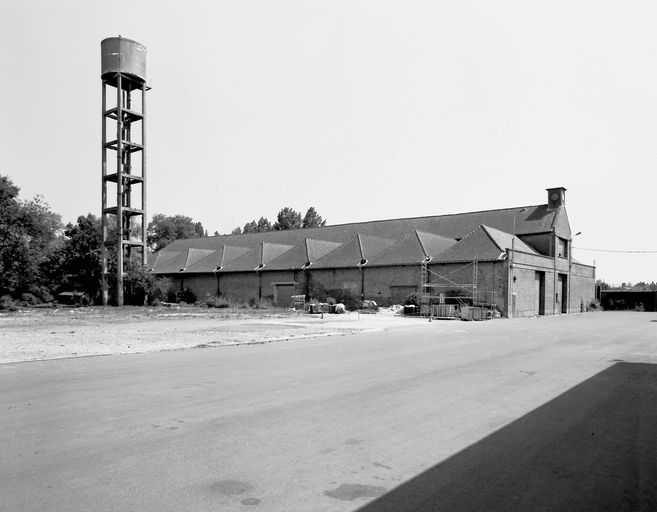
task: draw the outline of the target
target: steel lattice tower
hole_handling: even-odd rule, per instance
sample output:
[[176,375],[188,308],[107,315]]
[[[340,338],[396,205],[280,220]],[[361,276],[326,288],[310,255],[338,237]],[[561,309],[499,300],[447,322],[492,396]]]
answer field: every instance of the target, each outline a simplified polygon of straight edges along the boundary
[[[104,39],[101,43],[102,73],[102,204],[101,214],[102,234],[102,304],[108,305],[108,277],[114,273],[109,268],[114,267],[116,278],[116,304],[121,307],[124,302],[124,276],[127,264],[138,257],[141,264],[146,265],[147,255],[146,232],[146,92],[150,89],[146,84],[146,49],[139,42],[120,37]],[[108,169],[108,153],[114,152],[116,164]],[[116,254],[116,261],[110,258],[111,254]],[[133,254],[134,248],[142,254]]]

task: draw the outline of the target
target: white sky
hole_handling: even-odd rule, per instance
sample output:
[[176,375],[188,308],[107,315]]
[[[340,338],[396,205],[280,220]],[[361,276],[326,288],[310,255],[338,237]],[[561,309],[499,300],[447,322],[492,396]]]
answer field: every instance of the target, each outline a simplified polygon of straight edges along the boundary
[[[331,224],[378,219],[452,213],[546,203],[545,187],[567,187],[567,208],[577,247],[618,250],[657,250],[656,208],[657,176],[657,1],[556,0],[544,1],[281,0],[185,1],[0,0],[0,104],[0,174],[9,175],[26,199],[41,193],[66,222],[89,212],[99,215],[101,186],[100,151],[101,107],[100,40],[121,34],[147,46],[148,102],[148,212],[186,215],[202,222],[207,231],[225,233],[263,215],[272,220],[283,205],[303,212],[311,205]],[[634,255],[576,250],[577,260],[598,265],[598,277],[617,283],[657,280],[657,254]]]

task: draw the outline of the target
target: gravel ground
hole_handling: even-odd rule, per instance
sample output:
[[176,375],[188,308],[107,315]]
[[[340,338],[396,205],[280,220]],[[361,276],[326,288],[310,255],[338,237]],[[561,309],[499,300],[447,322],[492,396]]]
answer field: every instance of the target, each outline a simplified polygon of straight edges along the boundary
[[153,308],[131,307],[117,308],[87,307],[81,308],[30,309],[9,313],[0,313],[0,363],[6,363],[76,357],[126,354],[256,343],[266,343],[294,339],[341,335],[374,330],[383,330],[420,324],[427,319],[403,317],[386,308],[375,314],[361,314],[354,312],[338,315],[313,315],[285,310],[271,310],[213,309],[190,307],[163,307]]

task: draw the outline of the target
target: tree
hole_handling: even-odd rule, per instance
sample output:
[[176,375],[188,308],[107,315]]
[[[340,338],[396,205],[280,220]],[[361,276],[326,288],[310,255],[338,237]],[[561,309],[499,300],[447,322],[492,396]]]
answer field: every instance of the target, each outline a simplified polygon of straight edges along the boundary
[[156,251],[176,240],[182,239],[197,238],[208,236],[200,222],[194,222],[192,218],[181,215],[168,216],[163,214],[155,214],[152,221],[148,224],[147,231],[147,244],[150,250]]
[[293,209],[289,207],[283,207],[279,212],[277,216],[277,222],[273,226],[274,230],[285,230],[298,229],[302,227],[302,223],[301,214]]
[[49,267],[50,280],[54,290],[60,290],[66,288],[82,289],[92,298],[96,297],[100,289],[101,277],[101,255],[102,239],[101,222],[99,218],[90,213],[85,216],[78,216],[76,224],[68,223],[64,232],[64,242],[52,258]]
[[251,233],[258,233],[270,231],[272,230],[272,226],[269,220],[265,217],[261,217],[257,222],[254,220],[246,224],[242,230],[242,234]]
[[42,300],[50,300],[48,290],[43,287],[42,265],[48,260],[58,243],[57,239],[61,226],[61,217],[53,212],[40,195],[29,201],[21,201],[18,197],[20,189],[13,184],[10,178],[0,175],[0,296],[8,295],[14,298],[21,298],[25,293]]
[[307,211],[303,219],[302,224],[302,228],[309,228],[322,227],[326,226],[326,222],[317,212],[315,208],[311,206]]
[[261,217],[257,222],[253,220],[245,224],[243,228],[237,227],[232,230],[231,234],[237,234],[258,233],[276,230],[287,230],[303,228],[322,227],[326,225],[326,221],[319,215],[314,207],[310,207],[302,219],[301,214],[290,207],[284,207],[279,212],[277,216],[277,221],[272,225],[267,218]]
[[272,225],[268,219],[264,217],[262,217],[258,220],[257,227],[257,232],[265,232],[273,230]]

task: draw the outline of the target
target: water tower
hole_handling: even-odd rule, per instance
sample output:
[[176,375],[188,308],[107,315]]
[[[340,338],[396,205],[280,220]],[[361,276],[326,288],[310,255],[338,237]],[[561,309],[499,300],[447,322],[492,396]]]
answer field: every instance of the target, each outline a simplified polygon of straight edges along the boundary
[[[116,304],[122,307],[124,300],[123,280],[127,263],[136,260],[145,266],[147,257],[146,242],[146,92],[150,89],[146,84],[146,48],[138,42],[118,36],[105,39],[101,42],[102,116],[102,204],[101,215],[103,243],[102,248],[102,305],[108,304],[108,277],[110,273],[110,266],[115,267],[116,281]],[[115,164],[108,162],[108,153],[111,160],[115,157]],[[115,260],[108,256],[113,253],[117,256]]]

